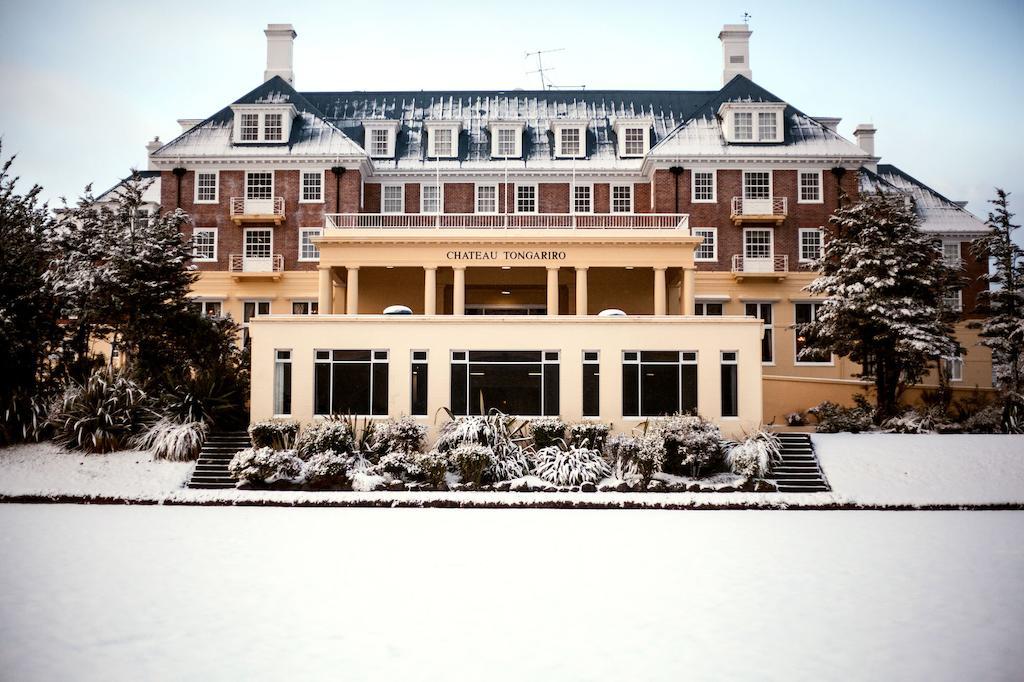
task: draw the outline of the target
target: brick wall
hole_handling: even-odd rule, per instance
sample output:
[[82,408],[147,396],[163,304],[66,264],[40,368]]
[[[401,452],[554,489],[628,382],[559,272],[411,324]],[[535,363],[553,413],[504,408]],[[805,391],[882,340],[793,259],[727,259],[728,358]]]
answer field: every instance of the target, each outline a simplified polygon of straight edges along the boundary
[[960,245],[966,283],[962,291],[962,298],[964,317],[980,317],[974,314],[978,301],[978,294],[988,289],[988,283],[981,278],[988,273],[988,259],[978,259],[971,253],[970,242],[963,241]]

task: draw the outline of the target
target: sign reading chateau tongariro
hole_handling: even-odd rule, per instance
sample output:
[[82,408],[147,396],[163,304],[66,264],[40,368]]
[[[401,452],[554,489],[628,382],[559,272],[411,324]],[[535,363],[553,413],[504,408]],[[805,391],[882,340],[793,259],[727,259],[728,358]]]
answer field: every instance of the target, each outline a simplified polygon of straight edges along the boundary
[[507,250],[503,251],[492,250],[488,251],[469,251],[453,250],[446,253],[446,259],[451,260],[472,260],[476,261],[487,260],[526,260],[551,261],[564,260],[566,256],[566,251],[537,251],[523,250],[511,251]]

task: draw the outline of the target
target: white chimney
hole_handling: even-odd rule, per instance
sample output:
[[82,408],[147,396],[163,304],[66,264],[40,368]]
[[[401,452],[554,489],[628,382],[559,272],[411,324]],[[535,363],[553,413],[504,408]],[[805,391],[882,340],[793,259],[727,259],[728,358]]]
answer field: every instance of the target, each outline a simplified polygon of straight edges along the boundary
[[293,58],[293,41],[297,35],[291,24],[268,24],[265,34],[267,38],[267,66],[264,76],[265,81],[269,80],[275,76],[279,76],[294,87]]
[[177,119],[177,122],[181,128],[181,133],[185,133],[203,121],[205,119],[199,119],[183,118],[181,119]]
[[815,120],[830,131],[837,132],[838,126],[842,119],[839,117],[816,117]]
[[[855,129],[853,134],[856,139],[859,146],[862,150],[872,157],[875,157],[875,138],[876,128],[870,124],[859,124]],[[864,164],[870,171],[877,172],[877,158],[873,158],[872,160]]]
[[146,144],[147,156],[147,170],[155,170],[155,164],[152,158],[152,154],[161,147],[164,146],[163,145],[158,136]]
[[747,24],[727,24],[719,34],[723,49],[723,87],[737,75],[742,75],[749,79],[753,79],[750,67],[749,48],[749,39],[752,33]]

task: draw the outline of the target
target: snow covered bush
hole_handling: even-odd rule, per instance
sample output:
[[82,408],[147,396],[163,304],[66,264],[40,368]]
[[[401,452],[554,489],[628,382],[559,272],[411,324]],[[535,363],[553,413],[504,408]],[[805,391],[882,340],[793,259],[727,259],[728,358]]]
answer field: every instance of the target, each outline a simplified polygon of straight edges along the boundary
[[351,457],[348,453],[329,450],[315,452],[305,461],[304,472],[305,482],[313,488],[339,488],[347,484]]
[[380,454],[396,452],[413,453],[421,451],[427,434],[427,426],[418,423],[412,416],[404,416],[397,419],[391,418],[376,425],[372,433],[372,447],[374,451]]
[[296,440],[295,448],[299,457],[306,460],[319,453],[331,452],[348,454],[354,452],[355,439],[350,426],[347,422],[340,420],[324,420],[312,424],[304,428]]
[[788,426],[795,427],[806,425],[806,414],[803,412],[792,412],[785,415],[785,420]]
[[645,487],[654,474],[660,471],[663,465],[665,456],[664,439],[655,434],[645,434],[637,436],[621,434],[611,438],[607,443],[605,450],[610,461],[613,476],[622,480],[635,481],[639,480]]
[[486,471],[492,467],[495,452],[489,447],[477,444],[465,444],[457,447],[449,453],[450,466],[459,473],[463,482],[479,485]]
[[439,453],[448,453],[463,445],[480,445],[490,449],[493,454],[490,467],[484,472],[484,480],[491,482],[509,480],[529,474],[529,462],[521,443],[530,439],[523,435],[526,424],[495,410],[485,416],[457,417],[442,426],[435,447]]
[[511,446],[494,451],[491,464],[484,476],[486,482],[498,482],[512,480],[528,475],[530,471],[530,463],[526,453],[521,447]]
[[173,461],[184,461],[196,459],[208,434],[208,425],[202,421],[179,422],[174,419],[163,417],[154,423],[144,432],[132,438],[132,445],[150,452],[155,459],[163,459]]
[[543,417],[530,420],[530,431],[533,438],[534,446],[539,449],[555,444],[559,441],[565,441],[567,424],[557,417]]
[[286,449],[292,447],[299,428],[298,422],[292,421],[265,420],[253,424],[249,427],[248,432],[254,446],[259,447],[270,447],[280,449]]
[[825,401],[815,407],[809,409],[808,413],[814,415],[817,421],[816,431],[820,433],[833,433],[846,432],[857,433],[872,429],[874,425],[870,409],[860,405],[853,407],[844,407],[830,401]]
[[892,417],[884,421],[881,425],[881,430],[888,433],[914,434],[936,433],[938,423],[934,416],[928,412],[922,413],[910,408],[901,415]]
[[423,477],[428,483],[436,488],[440,488],[444,486],[446,477],[449,467],[449,461],[447,455],[436,450],[432,450],[428,452],[419,454],[414,457],[416,463],[420,469]]
[[979,409],[968,416],[963,420],[962,425],[964,432],[978,434],[991,434],[1003,432],[1003,409],[997,405],[988,405]]
[[373,472],[389,476],[393,479],[408,481],[418,480],[424,472],[417,461],[416,452],[394,451],[381,456],[376,465],[373,466]]
[[534,457],[536,475],[555,486],[578,486],[584,483],[596,483],[610,475],[610,468],[599,451],[585,448],[571,448],[564,450],[555,444],[538,450]]
[[772,463],[781,459],[782,444],[778,436],[768,431],[760,430],[740,441],[729,441],[725,443],[726,452],[725,461],[732,473],[750,478],[763,478],[768,475]]
[[603,450],[606,444],[610,430],[610,425],[599,422],[582,422],[573,425],[569,428],[570,444],[574,447],[581,447],[599,450]]
[[11,396],[0,417],[0,447],[19,442],[39,442],[50,435],[52,427],[47,417],[52,399],[49,395],[40,396],[36,395],[29,395],[15,391]]
[[701,472],[720,460],[722,435],[719,428],[714,424],[697,415],[677,415],[669,417],[655,425],[655,433],[663,439],[665,451],[665,471],[669,473],[687,475],[698,477]]
[[294,450],[275,450],[269,447],[255,447],[245,449],[237,452],[229,464],[228,469],[231,476],[240,482],[255,483],[271,483],[281,480],[293,480],[299,477],[303,471],[303,462],[295,454]]
[[63,446],[88,452],[103,453],[121,449],[127,445],[129,439],[141,430],[144,418],[150,415],[149,407],[150,401],[143,389],[119,370],[100,369],[91,374],[84,384],[72,384],[67,387],[62,397],[56,401],[49,419],[55,433],[53,440]]

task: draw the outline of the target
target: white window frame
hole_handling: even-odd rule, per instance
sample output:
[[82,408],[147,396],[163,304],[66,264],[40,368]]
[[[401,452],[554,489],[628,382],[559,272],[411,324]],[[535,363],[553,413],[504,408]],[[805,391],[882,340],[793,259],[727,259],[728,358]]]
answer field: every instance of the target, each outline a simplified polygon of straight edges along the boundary
[[[587,126],[585,122],[571,123],[556,122],[552,124],[554,135],[554,154],[555,158],[583,159],[586,158],[587,137],[586,136]],[[567,131],[573,131],[578,133],[579,137],[579,145],[576,154],[566,153],[563,150],[563,140],[564,136]]]
[[[717,203],[717,171],[714,169],[701,169],[697,168],[692,170],[691,175],[691,203]],[[698,174],[711,175],[711,199],[703,199],[697,198],[697,187],[696,180]]]
[[[495,122],[490,124],[491,142],[491,157],[497,159],[510,159],[522,157],[523,140],[525,129],[525,122]],[[499,142],[501,135],[501,131],[507,131],[509,130],[513,131],[513,153],[509,154],[505,154],[501,153]]]
[[[650,148],[650,126],[643,124],[627,123],[619,126],[617,131],[619,154],[620,158],[640,158],[646,155]],[[629,151],[628,146],[630,131],[641,131],[641,151]]]
[[[751,305],[756,306],[756,314],[752,316],[761,321],[766,334],[770,333],[771,343],[770,342],[771,360],[763,360],[763,339],[758,345],[758,357],[762,366],[775,366],[777,361],[777,356],[775,352],[775,343],[777,340],[777,336],[774,332],[778,327],[777,315],[778,311],[774,301],[758,300],[743,300],[743,311],[745,316],[750,316],[746,307]],[[762,306],[767,306],[770,312],[771,322],[765,322],[761,316]]]
[[[215,204],[219,202],[219,189],[220,185],[219,178],[219,170],[196,170],[194,176],[194,204]],[[212,175],[214,178],[214,186],[213,184],[214,195],[212,199],[199,199],[200,182],[199,181],[200,175]]]
[[[942,240],[943,257],[943,261],[948,265],[952,267],[959,268],[963,268],[963,259],[961,255],[962,251],[961,242],[958,240]],[[947,247],[955,247],[956,251],[955,257],[946,253]]]
[[[732,131],[734,140],[743,142],[750,141],[756,141],[755,132],[756,118],[753,111],[734,111],[732,114]],[[749,135],[740,136],[739,132],[741,127],[737,120],[741,116],[745,117],[750,119],[749,125],[742,126],[743,129],[749,129]]]
[[[290,417],[294,408],[294,381],[295,377],[293,360],[294,354],[292,349],[274,349],[273,396],[273,417]],[[284,387],[278,383],[278,369],[279,365],[288,365],[291,370],[288,389],[291,394],[290,398],[291,408],[288,412],[277,410],[278,402],[278,392]]]
[[[514,184],[514,212],[521,214],[537,214],[539,211],[539,190],[538,183],[517,183]],[[520,188],[533,188],[533,210],[526,211],[520,210],[520,199],[519,194]]]
[[[382,183],[380,195],[380,214],[400,214],[405,212],[405,187],[404,183]],[[387,189],[392,189],[397,187],[399,190],[399,198],[400,206],[399,210],[387,210],[387,202],[386,195]]]
[[[234,113],[233,130],[233,143],[242,145],[264,143],[286,144],[289,138],[293,120],[298,113],[293,104],[284,105],[231,105]],[[281,115],[281,136],[277,138],[270,138],[266,137],[267,129],[267,117],[273,115]],[[242,117],[247,115],[256,116],[256,137],[249,139],[243,139]]]
[[[318,299],[297,298],[290,301],[291,307],[290,315],[301,316],[310,316],[318,314]],[[306,304],[308,312],[304,313],[294,313],[294,304]],[[317,310],[315,313],[312,306],[317,305]]]
[[834,366],[834,354],[829,353],[829,361],[825,362],[803,361],[799,361],[798,356],[799,350],[797,346],[798,334],[796,327],[796,309],[798,305],[811,305],[811,321],[814,322],[817,318],[817,311],[822,301],[794,301],[792,309],[793,311],[793,335],[794,365],[799,366],[816,366],[827,367]]
[[243,229],[242,253],[243,261],[248,257],[246,249],[249,234],[260,232],[269,232],[270,236],[269,247],[269,258],[273,259],[274,255],[274,229],[271,227],[249,227]]
[[[457,158],[459,154],[459,140],[461,129],[461,124],[448,122],[428,122],[425,124],[427,132],[428,144],[427,156],[435,158]],[[444,154],[438,154],[436,145],[437,141],[436,134],[441,131],[446,131],[450,133],[451,139],[451,148],[449,152]]]
[[943,305],[945,306],[950,305],[950,301],[954,301],[950,309],[955,312],[963,312],[963,292],[962,288],[957,288],[951,292],[956,295],[951,295],[943,294]]
[[699,233],[711,233],[713,257],[709,258],[705,257],[701,257],[697,255],[705,244],[698,245],[694,252],[694,258],[695,262],[717,262],[719,258],[718,253],[717,227],[696,227],[692,229],[693,236],[705,236]]
[[303,243],[304,235],[311,233],[316,233],[312,236],[320,236],[322,233],[322,228],[316,227],[304,227],[299,229],[298,252],[297,260],[300,262],[317,262],[320,260],[318,247],[314,244],[310,243],[312,247],[317,249],[317,257],[312,257],[304,256],[303,251]]
[[[372,158],[377,158],[382,159],[395,157],[397,132],[399,127],[399,122],[394,120],[376,120],[363,123],[365,152]],[[387,141],[385,153],[380,153],[374,149],[373,138],[373,131],[382,130],[386,132],[386,139]]]
[[[204,317],[209,317],[217,319],[227,316],[224,308],[224,299],[216,298],[194,298],[190,301],[192,305],[200,305],[200,315]],[[219,315],[210,315],[208,309],[209,304],[217,304],[219,307]]]
[[[617,214],[632,214],[634,211],[634,187],[632,183],[616,183],[609,186],[609,212]],[[629,200],[628,211],[615,210],[615,189],[626,189],[628,192],[628,202]]]
[[[570,212],[574,214],[585,215],[594,214],[594,188],[593,183],[578,183],[571,185],[570,200]],[[588,197],[587,202],[588,206],[588,210],[582,211],[576,209],[576,189],[581,188],[588,190]]]
[[[742,171],[741,186],[741,197],[744,199],[758,200],[765,199],[769,200],[774,199],[774,174],[772,169],[756,169],[747,169]],[[754,174],[767,174],[768,180],[768,197],[759,197],[757,198],[747,197],[746,189],[748,184],[747,177]]]
[[[243,189],[245,200],[250,200],[249,194],[250,180],[250,176],[257,174],[263,175],[268,174],[270,175],[270,194],[269,199],[272,200],[276,195],[276,173],[272,170],[254,170],[245,172],[245,185]],[[267,200],[266,199],[259,199],[251,199],[254,200]]]
[[[193,230],[192,236],[193,244],[193,256],[192,260],[195,262],[216,262],[218,259],[219,236],[217,227],[198,227]],[[195,235],[200,232],[205,232],[212,233],[213,237],[213,258],[202,258],[196,257]]]
[[951,383],[962,383],[964,380],[964,359],[962,355],[956,356],[948,356],[943,358],[942,369],[946,376],[947,381]]
[[[718,299],[701,299],[697,298],[694,303],[695,309],[694,316],[709,317],[720,317],[726,315],[725,306],[725,301]],[[721,306],[722,310],[721,314],[713,315],[707,312],[707,305],[717,305]]]
[[[797,202],[801,204],[820,204],[824,203],[823,194],[823,170],[797,170]],[[817,180],[817,199],[805,199],[803,195],[803,180],[805,176],[816,176]]]
[[824,230],[821,228],[798,228],[798,259],[799,263],[804,264],[812,263],[816,259],[806,258],[804,251],[804,235],[814,233],[818,235],[818,241],[819,257],[823,253],[824,245]]
[[[476,183],[474,191],[474,212],[480,214],[497,214],[499,210],[499,204],[500,192],[498,184],[494,183]],[[494,195],[493,199],[494,205],[494,209],[485,211],[480,209],[480,190],[483,188],[490,188],[494,190]]]
[[[284,121],[284,116],[283,112],[265,112],[262,116],[262,133],[264,142],[285,142],[284,132],[285,130]],[[279,117],[275,123],[274,127],[278,132],[277,136],[272,137],[268,134],[271,125],[270,121],[271,117]]]
[[[722,125],[722,131],[727,142],[752,143],[783,143],[785,136],[785,103],[779,102],[774,103],[764,102],[725,102],[718,111]],[[775,119],[775,135],[771,137],[761,135],[761,116],[773,115]],[[737,115],[750,115],[750,137],[742,137],[738,135]]]
[[[324,170],[315,171],[301,170],[300,173],[299,198],[299,203],[320,204],[324,203],[325,174]],[[307,176],[319,176],[319,198],[315,199],[309,199],[305,198],[305,182]]]
[[[419,210],[421,214],[426,214],[435,215],[443,213],[444,193],[444,183],[422,183],[420,186],[419,199],[420,197]],[[427,210],[426,203],[426,188],[436,188],[437,192],[436,201],[437,206],[435,210]]]
[[744,260],[750,257],[747,253],[747,234],[755,232],[768,232],[770,237],[769,244],[770,254],[766,257],[773,260],[775,256],[774,247],[774,229],[770,227],[747,227],[743,229],[742,242],[741,247]]

